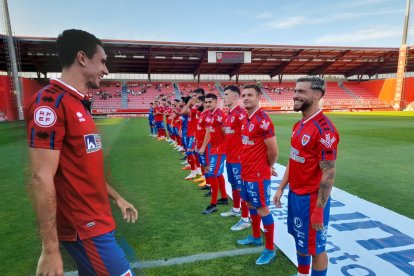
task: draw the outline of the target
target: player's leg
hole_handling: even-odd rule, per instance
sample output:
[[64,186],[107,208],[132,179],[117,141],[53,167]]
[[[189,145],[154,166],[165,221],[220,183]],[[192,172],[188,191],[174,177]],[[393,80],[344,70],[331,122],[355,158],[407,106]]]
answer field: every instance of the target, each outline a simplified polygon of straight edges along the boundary
[[187,160],[190,166],[191,171],[189,175],[186,177],[184,178],[187,180],[191,180],[195,178],[197,174],[196,167],[196,161],[195,159],[196,157],[194,153],[195,147],[195,137],[193,136],[189,136],[188,138],[188,142],[186,154],[187,156]]
[[254,182],[250,182],[246,181],[243,180],[241,186],[240,194],[242,199],[247,203],[250,209],[252,224],[252,235],[248,235],[245,239],[237,240],[237,243],[241,245],[255,245],[259,246],[263,244],[263,243],[260,232],[260,217],[257,212],[256,208],[249,203],[253,198],[252,195],[252,187],[251,187]]
[[226,162],[226,168],[228,181],[231,185],[232,189],[233,203],[233,207],[227,212],[226,212],[219,214],[223,217],[241,216],[240,215],[240,194],[238,190],[237,191],[235,175],[235,174],[238,173],[236,166],[238,165],[234,163],[230,163]]
[[222,204],[227,205],[228,203],[228,199],[227,195],[226,186],[225,180],[223,175],[224,167],[226,156],[225,154],[219,154],[218,157],[218,161],[214,172],[217,177],[220,191],[221,197],[218,201],[218,204]]
[[210,214],[218,210],[217,207],[218,189],[219,189],[218,185],[219,185],[217,177],[214,173],[218,160],[218,156],[219,155],[215,154],[214,155],[210,155],[209,164],[209,170],[206,176],[206,180],[207,180],[211,187],[211,198],[209,206],[201,213],[205,214]]

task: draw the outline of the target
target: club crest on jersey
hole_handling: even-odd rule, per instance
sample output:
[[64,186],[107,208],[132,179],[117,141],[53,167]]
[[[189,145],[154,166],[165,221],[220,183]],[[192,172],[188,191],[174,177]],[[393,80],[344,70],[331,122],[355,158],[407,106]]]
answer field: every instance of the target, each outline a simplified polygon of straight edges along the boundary
[[231,123],[233,123],[235,119],[235,117],[233,115],[231,118]]
[[218,116],[217,119],[218,122],[221,122],[222,120],[222,116]]
[[84,138],[86,150],[87,153],[90,153],[98,151],[102,149],[101,136],[100,134],[86,134],[88,135],[84,135]]
[[262,121],[262,125],[261,123],[260,128],[264,129],[262,130],[267,130],[269,128],[270,122],[268,121]]
[[254,128],[254,124],[250,124],[248,131],[249,130],[250,133]]
[[331,137],[330,133],[326,133],[325,135],[325,139],[321,138],[320,141],[320,142],[328,148],[331,148],[334,143],[336,140],[335,136]]
[[245,115],[244,114],[240,114],[239,119],[241,122],[245,117]]
[[310,140],[310,136],[306,134],[302,136],[302,140],[301,142],[304,147]]
[[55,111],[51,108],[47,106],[40,106],[35,110],[34,115],[34,120],[36,124],[37,125],[41,127],[49,127],[53,126],[56,122],[57,118]]

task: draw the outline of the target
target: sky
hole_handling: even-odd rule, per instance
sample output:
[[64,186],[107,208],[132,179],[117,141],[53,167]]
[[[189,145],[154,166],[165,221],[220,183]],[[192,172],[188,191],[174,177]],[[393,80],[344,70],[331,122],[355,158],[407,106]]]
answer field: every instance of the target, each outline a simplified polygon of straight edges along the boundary
[[55,37],[64,30],[71,28],[83,29],[94,34],[101,39],[144,40],[156,41],[251,44],[330,46],[393,47],[400,47],[403,29],[406,0],[203,0],[151,0],[145,1],[135,0],[52,0],[8,0],[9,10],[13,34],[17,36]]

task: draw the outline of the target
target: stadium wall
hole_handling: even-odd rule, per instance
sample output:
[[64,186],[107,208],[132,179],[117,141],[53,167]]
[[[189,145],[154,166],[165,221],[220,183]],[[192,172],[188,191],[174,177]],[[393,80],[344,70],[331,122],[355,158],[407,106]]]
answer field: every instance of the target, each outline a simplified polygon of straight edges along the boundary
[[[5,120],[11,121],[18,120],[17,104],[13,94],[11,93],[10,89],[11,81],[9,76],[0,76],[0,113],[4,113]],[[22,87],[23,91],[23,105],[25,105],[26,101],[34,94],[43,86],[36,81],[31,79],[21,78]]]

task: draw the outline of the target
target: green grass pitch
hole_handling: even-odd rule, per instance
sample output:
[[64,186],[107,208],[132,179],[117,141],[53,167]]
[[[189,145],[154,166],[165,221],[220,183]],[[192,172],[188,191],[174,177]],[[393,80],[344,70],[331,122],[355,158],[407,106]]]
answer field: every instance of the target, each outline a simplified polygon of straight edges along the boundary
[[[251,231],[233,232],[228,229],[238,220],[233,218],[221,218],[218,213],[207,216],[199,214],[209,202],[192,182],[184,181],[187,172],[180,170],[180,155],[164,142],[159,142],[148,136],[147,120],[143,118],[133,119],[100,119],[96,121],[103,136],[103,145],[108,179],[117,190],[140,210],[138,223],[133,225],[123,222],[118,209],[113,206],[113,212],[117,222],[117,235],[122,244],[128,244],[130,261],[144,261],[166,259],[204,253],[232,250],[242,248],[234,242]],[[414,148],[414,112],[394,113],[361,113],[344,113],[328,114],[341,134],[337,165],[336,187],[414,219],[414,206],[412,202],[413,187],[412,183]],[[0,190],[1,194],[0,223],[1,242],[0,257],[0,275],[34,275],[40,250],[40,242],[37,234],[35,217],[26,191],[28,176],[28,156],[23,122],[0,123]],[[294,273],[296,267],[279,251],[277,260],[268,266],[258,267],[254,264],[257,254],[223,258],[174,266],[139,270],[137,275],[261,275],[265,274],[288,275]],[[271,115],[275,125],[280,152],[279,163],[286,165],[289,152],[289,143],[292,125],[301,118],[299,114]],[[71,271],[76,268],[68,256],[64,253],[65,271]],[[220,213],[229,207],[220,207]]]

